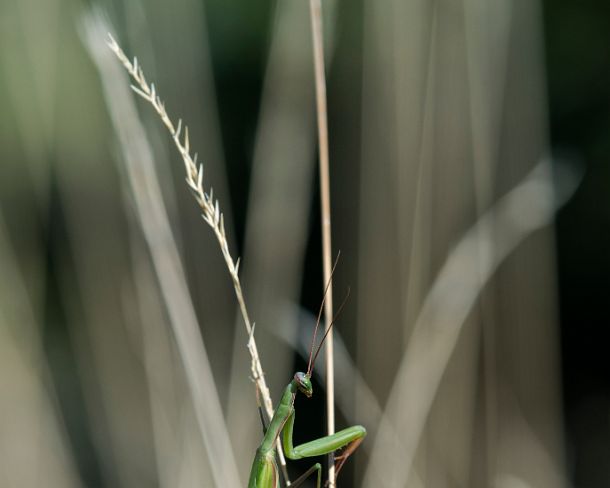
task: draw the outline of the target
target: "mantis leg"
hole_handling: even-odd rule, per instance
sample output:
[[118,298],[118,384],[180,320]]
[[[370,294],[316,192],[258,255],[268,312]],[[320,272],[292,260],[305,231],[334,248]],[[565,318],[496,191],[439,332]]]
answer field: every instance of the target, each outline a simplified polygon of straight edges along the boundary
[[261,422],[263,431],[263,435],[265,435],[267,431],[268,427],[268,423],[265,416],[263,408],[259,404],[258,409],[259,415]]
[[[290,488],[297,488],[303,484],[311,475],[313,472],[317,471],[317,479],[316,488],[320,488],[321,484],[321,467],[320,463],[316,463],[316,464],[312,466],[304,473],[295,480],[290,483]],[[262,406],[258,405],[259,416],[262,424],[263,434],[266,434],[269,424]],[[284,480],[286,483],[287,475],[284,475]],[[285,488],[288,485],[284,484]]]
[[347,459],[356,449],[366,435],[366,430],[361,426],[353,426],[342,430],[334,434],[311,441],[297,446],[293,446],[293,429],[295,418],[294,409],[287,419],[283,431],[283,445],[286,456],[291,459],[297,459],[328,454],[344,447],[347,449],[335,459],[339,460],[338,469],[339,471]]
[[339,476],[338,475],[341,469],[349,456],[357,449],[364,439],[365,438],[361,437],[350,442],[345,449],[339,456],[335,456],[336,466],[335,476]]
[[321,484],[321,463],[317,463],[312,466],[303,474],[298,478],[291,483],[290,488],[298,488],[304,481],[308,479],[311,474],[315,471],[317,471],[317,479],[316,488],[320,488]]

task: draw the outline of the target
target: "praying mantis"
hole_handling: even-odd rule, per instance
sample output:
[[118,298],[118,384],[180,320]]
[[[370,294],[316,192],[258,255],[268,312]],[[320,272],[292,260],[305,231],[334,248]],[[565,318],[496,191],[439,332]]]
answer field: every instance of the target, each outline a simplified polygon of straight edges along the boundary
[[[297,446],[293,446],[293,429],[295,418],[295,409],[294,405],[297,392],[304,394],[307,398],[311,398],[313,394],[311,376],[315,362],[323,344],[334,322],[329,325],[314,355],[313,352],[316,335],[319,326],[322,309],[330,281],[325,288],[324,296],[313,335],[307,372],[296,372],[293,378],[284,390],[283,394],[254,458],[249,479],[248,488],[280,488],[278,468],[275,459],[275,447],[278,436],[282,434],[282,443],[285,455],[290,459],[294,460],[332,453],[341,448],[346,448],[341,455],[335,456],[337,476],[347,458],[358,448],[366,435],[366,429],[360,425],[352,426],[335,433]],[[297,487],[313,473],[317,471],[317,480],[316,487],[320,488],[322,469],[320,463],[316,463],[300,477],[289,486]]]

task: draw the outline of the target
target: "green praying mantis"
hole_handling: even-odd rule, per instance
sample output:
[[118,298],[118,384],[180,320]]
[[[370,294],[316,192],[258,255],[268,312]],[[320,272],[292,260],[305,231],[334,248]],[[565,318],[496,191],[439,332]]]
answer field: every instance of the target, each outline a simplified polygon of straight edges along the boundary
[[[314,355],[313,351],[323,305],[331,280],[325,288],[324,296],[314,331],[311,345],[307,373],[296,372],[292,380],[286,387],[254,458],[249,479],[248,488],[280,488],[278,468],[275,459],[275,447],[278,437],[282,434],[282,445],[287,458],[294,460],[333,453],[338,449],[345,448],[341,455],[335,456],[337,476],[347,459],[358,447],[366,435],[366,431],[364,427],[358,425],[347,428],[335,433],[297,446],[293,446],[293,429],[295,418],[295,409],[294,405],[297,392],[301,392],[308,398],[312,397],[313,391],[311,377],[315,362],[323,344],[334,323],[334,319],[327,329]],[[321,487],[321,475],[322,469],[320,463],[316,463],[300,477],[289,486],[297,487],[313,473],[317,472],[317,488]]]

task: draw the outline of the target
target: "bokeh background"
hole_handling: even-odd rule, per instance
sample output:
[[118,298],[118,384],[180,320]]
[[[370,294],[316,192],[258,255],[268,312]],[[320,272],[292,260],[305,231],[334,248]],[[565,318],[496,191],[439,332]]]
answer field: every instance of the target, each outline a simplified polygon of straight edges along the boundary
[[[205,166],[204,185],[220,199],[233,256],[242,256],[240,275],[272,397],[276,399],[296,369],[303,369],[322,288],[313,78],[308,2],[304,0],[245,2],[210,0],[143,1],[1,0],[0,9],[0,487],[214,487],[210,459],[227,443],[236,475],[244,487],[261,431],[246,345],[248,341],[218,244],[184,183],[184,166],[151,107],[129,94],[128,81],[104,45],[109,29],[130,56],[137,55],[149,80],[154,81],[171,117],[189,123],[192,146]],[[328,85],[334,252],[342,251],[334,283],[337,298],[350,286],[353,292],[337,324],[337,427],[362,423],[370,434],[340,475],[339,486],[402,487],[607,487],[610,483],[610,374],[607,349],[610,228],[610,5],[602,1],[464,0],[324,1]],[[202,440],[197,410],[171,326],[178,313],[167,297],[200,329],[214,384],[202,386],[208,415],[219,405],[227,431],[211,447]],[[314,399],[297,401],[296,442],[324,435],[324,384],[316,381]],[[160,207],[168,219],[146,228],[146,211]],[[168,272],[159,272],[158,245],[175,258]],[[291,463],[293,477],[312,463]],[[156,197],[143,206],[137,192]]]

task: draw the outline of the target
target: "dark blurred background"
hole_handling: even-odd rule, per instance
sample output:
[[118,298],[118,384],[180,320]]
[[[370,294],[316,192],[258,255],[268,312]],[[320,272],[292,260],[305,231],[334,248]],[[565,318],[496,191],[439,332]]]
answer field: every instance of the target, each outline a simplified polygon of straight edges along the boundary
[[577,5],[561,1],[546,1],[543,5],[545,50],[551,148],[555,157],[572,160],[585,168],[584,179],[573,197],[558,214],[556,224],[560,321],[561,325],[563,396],[569,460],[575,486],[601,486],[610,482],[610,468],[605,461],[610,453],[610,403],[610,371],[604,346],[608,334],[605,325],[608,321],[606,293],[608,289],[608,220],[610,216],[602,202],[609,168],[607,161],[610,151],[609,126],[610,6],[603,2],[582,2]]
[[[604,1],[336,1],[324,2],[333,211],[333,249],[342,253],[334,285],[337,298],[350,286],[353,292],[337,326],[337,427],[363,423],[370,435],[342,473],[339,486],[480,487],[607,487],[610,483],[610,370],[605,349],[610,267],[610,207],[605,198],[610,182],[610,6]],[[205,188],[213,187],[225,216],[232,255],[243,257],[240,274],[274,400],[297,368],[304,368],[312,322],[321,298],[322,286],[316,146],[308,3],[304,0],[245,2],[182,0],[171,3],[152,1],[4,0],[0,5],[0,320],[0,486],[215,486],[212,464],[172,329],[171,297],[165,296],[137,197],[138,185],[128,168],[147,159],[130,131],[144,129],[172,236],[181,264],[216,386],[205,393],[220,405],[242,485],[261,435],[243,325],[236,311],[232,285],[216,241],[184,184],[184,167],[151,106],[129,97],[112,107],[128,85],[103,44],[110,29],[129,56],[136,55],[175,120],[181,117],[191,128],[191,144],[206,167]],[[324,435],[324,385],[318,382],[312,402],[297,401],[297,442]],[[116,111],[135,103],[138,117]],[[293,477],[312,464],[304,461],[293,468]]]

